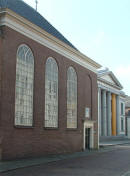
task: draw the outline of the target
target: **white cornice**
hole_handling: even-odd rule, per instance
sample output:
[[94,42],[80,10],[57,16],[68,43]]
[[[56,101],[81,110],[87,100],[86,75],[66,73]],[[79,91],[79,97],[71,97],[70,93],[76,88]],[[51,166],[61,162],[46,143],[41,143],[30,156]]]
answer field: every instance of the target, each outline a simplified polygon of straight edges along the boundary
[[120,90],[124,88],[123,87],[116,77],[113,73],[112,71],[107,71],[107,72],[100,74],[98,72],[98,79],[107,83],[111,85],[113,85],[111,83],[106,80],[102,79],[103,76],[106,75],[110,76],[114,81],[116,84],[118,89],[119,87]]
[[98,82],[102,82],[106,85],[108,85],[119,90],[123,89],[121,88],[123,87],[116,86],[118,85],[112,84],[112,83],[108,81],[98,77]]
[[119,89],[119,87],[109,84],[108,84],[105,82],[98,79],[97,84],[98,84],[98,88],[99,88],[103,89],[112,93],[114,93],[118,95],[122,98],[125,98],[126,96],[124,92]]
[[110,86],[103,84],[105,83],[100,82],[100,84],[98,81],[98,88],[103,89],[101,90],[105,90],[109,92],[113,93],[117,95],[120,95],[120,91]]
[[83,54],[78,51],[77,51],[69,46],[63,42],[54,37],[39,27],[22,17],[18,15],[12,11],[8,9],[4,9],[0,11],[0,26],[5,25],[20,33],[45,46],[68,58],[69,59],[90,70],[96,73],[97,73],[97,70],[95,70],[101,66],[101,65],[97,63]]

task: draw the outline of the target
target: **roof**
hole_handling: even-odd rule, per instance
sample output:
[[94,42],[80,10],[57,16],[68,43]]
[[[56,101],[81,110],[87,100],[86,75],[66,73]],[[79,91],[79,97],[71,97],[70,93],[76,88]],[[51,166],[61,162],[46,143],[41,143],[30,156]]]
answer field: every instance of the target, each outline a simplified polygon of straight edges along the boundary
[[7,8],[13,11],[19,15],[23,17],[28,20],[34,24],[38,26],[50,34],[57,38],[71,47],[76,50],[77,50],[76,47],[71,44],[60,32],[56,29],[42,16],[34,9],[23,1],[21,0],[0,0],[0,8]]

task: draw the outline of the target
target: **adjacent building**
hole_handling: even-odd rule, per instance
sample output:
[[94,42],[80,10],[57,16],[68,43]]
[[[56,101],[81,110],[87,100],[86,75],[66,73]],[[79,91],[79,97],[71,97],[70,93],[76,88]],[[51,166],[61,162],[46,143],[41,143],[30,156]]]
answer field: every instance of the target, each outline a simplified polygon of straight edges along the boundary
[[[58,31],[43,17],[31,7],[22,1],[20,0],[0,0],[0,157],[2,160],[45,155],[46,154],[62,153],[80,151],[87,148],[98,148],[98,99],[97,76],[97,69],[101,67],[100,65],[80,52]],[[106,133],[103,127],[102,131],[104,135]]]
[[126,124],[126,135],[129,139],[130,137],[130,96],[126,96],[125,103],[125,110]]
[[99,108],[98,106],[99,112],[98,111],[99,120],[99,136],[101,137],[106,136],[104,137],[111,136],[116,136],[125,135],[125,96],[124,92],[122,92],[123,87],[113,73],[107,68],[102,68],[98,70],[98,102]]
[[125,101],[125,112],[126,114],[130,114],[130,96],[126,96]]

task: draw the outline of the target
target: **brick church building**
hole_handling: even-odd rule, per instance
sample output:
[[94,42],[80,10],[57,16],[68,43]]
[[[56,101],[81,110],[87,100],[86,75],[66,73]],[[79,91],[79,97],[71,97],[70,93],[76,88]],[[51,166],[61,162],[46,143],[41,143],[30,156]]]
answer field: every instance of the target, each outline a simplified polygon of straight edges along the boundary
[[97,74],[96,70],[100,67],[100,65],[80,52],[59,32],[43,17],[34,9],[21,0],[0,0],[0,159],[5,160],[29,157],[35,157],[48,154],[65,153],[80,151],[89,148],[98,148],[98,113],[97,79]]

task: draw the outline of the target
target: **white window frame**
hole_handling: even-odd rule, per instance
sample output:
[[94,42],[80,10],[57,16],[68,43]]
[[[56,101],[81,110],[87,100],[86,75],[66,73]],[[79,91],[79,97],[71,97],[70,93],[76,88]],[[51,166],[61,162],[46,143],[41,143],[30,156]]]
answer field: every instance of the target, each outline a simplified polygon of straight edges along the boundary
[[23,44],[18,47],[16,59],[16,74],[15,93],[15,125],[18,126],[29,126],[29,127],[33,125],[33,98],[34,80],[34,58],[33,54],[31,50],[27,45]]
[[45,71],[45,120],[44,127],[47,128],[58,128],[58,67],[57,63],[55,59],[51,57],[50,57],[46,60]]
[[77,75],[75,69],[71,66],[70,66],[67,71],[67,128],[69,128],[76,129],[78,125],[77,122]]

